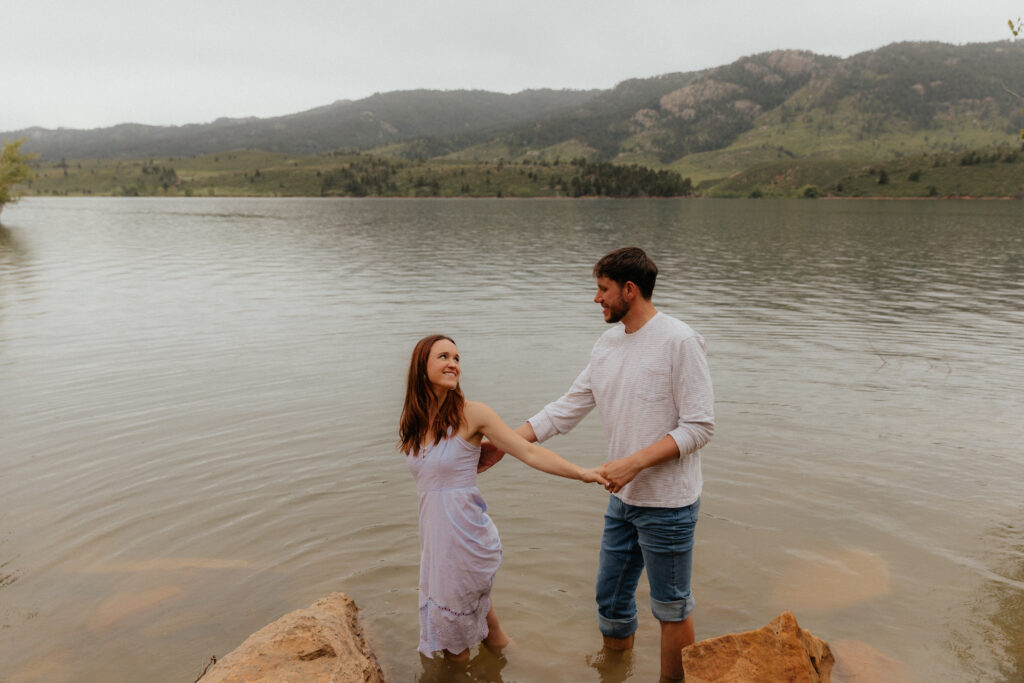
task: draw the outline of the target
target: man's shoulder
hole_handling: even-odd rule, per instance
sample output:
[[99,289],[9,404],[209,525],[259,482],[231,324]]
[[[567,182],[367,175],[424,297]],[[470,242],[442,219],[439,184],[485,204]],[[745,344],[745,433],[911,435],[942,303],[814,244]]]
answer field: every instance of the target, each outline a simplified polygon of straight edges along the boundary
[[688,339],[692,337],[701,338],[699,334],[688,324],[679,319],[665,313],[659,312],[650,322],[655,323],[654,329],[661,335],[680,340]]
[[625,329],[622,324],[616,323],[606,330],[599,336],[594,345],[595,351],[603,346],[613,345],[625,338]]

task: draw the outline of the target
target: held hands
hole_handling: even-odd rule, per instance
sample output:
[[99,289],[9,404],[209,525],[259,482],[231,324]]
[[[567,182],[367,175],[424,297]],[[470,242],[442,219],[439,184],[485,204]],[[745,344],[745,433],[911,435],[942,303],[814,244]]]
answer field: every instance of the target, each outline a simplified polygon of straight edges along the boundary
[[585,483],[599,483],[606,487],[607,487],[609,482],[607,480],[600,472],[600,468],[581,468],[579,475],[580,480]]
[[611,493],[616,493],[632,480],[642,469],[633,457],[627,457],[605,463],[598,468],[599,473],[603,476],[606,481],[604,485],[607,490]]

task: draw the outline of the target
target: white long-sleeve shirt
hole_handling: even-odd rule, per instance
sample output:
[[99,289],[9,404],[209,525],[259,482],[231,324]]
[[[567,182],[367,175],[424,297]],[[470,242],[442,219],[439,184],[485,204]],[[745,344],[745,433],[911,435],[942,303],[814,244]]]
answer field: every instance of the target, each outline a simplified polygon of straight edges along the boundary
[[622,458],[659,441],[667,435],[675,439],[680,456],[645,469],[615,495],[628,504],[652,507],[684,507],[699,499],[702,488],[700,450],[711,438],[714,427],[713,394],[704,339],[685,323],[659,312],[634,333],[627,334],[623,325],[617,325],[603,334],[594,345],[589,363],[564,396],[546,406],[529,420],[539,442],[571,430],[596,406],[601,417],[607,439],[609,461]]

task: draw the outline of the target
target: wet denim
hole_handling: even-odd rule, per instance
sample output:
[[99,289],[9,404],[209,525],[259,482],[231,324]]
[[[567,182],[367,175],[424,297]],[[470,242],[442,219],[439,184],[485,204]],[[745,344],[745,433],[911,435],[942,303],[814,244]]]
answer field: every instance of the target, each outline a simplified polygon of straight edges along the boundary
[[700,500],[681,508],[667,508],[632,506],[611,495],[606,512],[596,590],[599,625],[602,635],[623,639],[636,631],[638,625],[635,593],[641,573],[646,566],[649,581],[652,613],[659,621],[676,622],[685,620],[695,608],[690,586],[695,526],[698,520]]

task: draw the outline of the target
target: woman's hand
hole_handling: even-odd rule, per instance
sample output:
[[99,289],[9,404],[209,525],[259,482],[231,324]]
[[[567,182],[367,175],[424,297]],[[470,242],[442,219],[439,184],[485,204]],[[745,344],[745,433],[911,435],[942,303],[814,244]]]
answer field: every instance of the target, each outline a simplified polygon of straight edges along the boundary
[[629,457],[607,462],[599,467],[600,473],[606,480],[605,487],[610,493],[616,493],[622,489],[625,485],[632,481],[642,468],[638,466],[637,462],[634,458]]
[[609,483],[605,477],[600,473],[598,468],[581,468],[580,475],[580,480],[586,483],[598,483],[605,487]]

